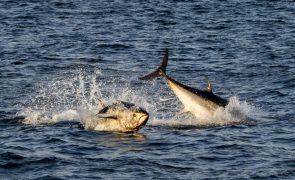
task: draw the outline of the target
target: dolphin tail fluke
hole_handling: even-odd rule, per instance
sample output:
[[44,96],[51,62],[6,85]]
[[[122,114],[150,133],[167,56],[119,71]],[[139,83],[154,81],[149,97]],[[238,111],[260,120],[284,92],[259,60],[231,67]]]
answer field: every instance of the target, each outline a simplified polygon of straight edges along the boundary
[[165,49],[165,55],[164,55],[162,63],[160,67],[155,71],[145,76],[138,78],[141,80],[151,80],[157,77],[164,76],[166,76],[166,69],[168,62],[168,49]]

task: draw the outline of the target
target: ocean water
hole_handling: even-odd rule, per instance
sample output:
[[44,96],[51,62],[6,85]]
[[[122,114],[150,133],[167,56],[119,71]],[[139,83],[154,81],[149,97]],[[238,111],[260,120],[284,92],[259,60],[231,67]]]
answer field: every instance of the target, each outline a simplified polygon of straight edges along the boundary
[[[132,1],[116,0],[112,1],[52,0],[46,1],[26,0],[22,1],[10,0],[1,0],[0,5],[0,179],[178,179],[295,179],[295,173],[295,75],[295,2],[288,0],[266,1],[255,0],[239,1],[235,0],[197,1]],[[212,120],[201,121],[188,114],[177,115],[183,106],[160,78],[151,82],[137,80],[141,76],[157,68],[161,62],[165,48],[169,49],[170,57],[167,74],[181,83],[201,89],[206,89],[208,78],[212,83],[214,93],[231,101],[225,109],[219,109]],[[99,109],[99,100],[110,104],[119,100],[131,102],[146,109],[150,114],[150,118],[146,126],[137,133],[129,134],[90,131],[78,128],[79,121],[90,112]],[[247,116],[255,121],[250,123],[243,120]]]

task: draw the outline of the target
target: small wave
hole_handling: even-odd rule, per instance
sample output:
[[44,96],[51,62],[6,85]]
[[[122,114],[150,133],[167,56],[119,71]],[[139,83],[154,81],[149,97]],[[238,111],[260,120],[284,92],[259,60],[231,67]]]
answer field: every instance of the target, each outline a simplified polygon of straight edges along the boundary
[[7,163],[0,163],[0,168],[7,169],[13,169],[18,168],[23,166],[23,164],[13,162],[9,162]]
[[4,160],[20,160],[26,158],[22,156],[14,153],[12,152],[6,152],[1,154],[0,155],[1,159]]
[[22,61],[15,61],[10,64],[17,65],[23,65],[25,63]]
[[46,140],[46,144],[52,144],[50,143],[55,144],[59,144],[57,143],[63,144],[67,142],[65,141],[60,138],[51,138]]
[[131,48],[133,48],[132,45],[127,45],[118,43],[114,43],[112,44],[101,44],[97,45],[100,46],[97,48],[103,49],[107,48],[111,48],[117,50],[123,50]]

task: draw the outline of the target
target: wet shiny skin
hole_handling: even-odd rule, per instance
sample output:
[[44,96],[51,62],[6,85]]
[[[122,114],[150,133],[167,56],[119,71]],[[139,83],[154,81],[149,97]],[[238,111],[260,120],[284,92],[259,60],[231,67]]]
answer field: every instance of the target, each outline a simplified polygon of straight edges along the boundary
[[142,128],[146,123],[148,121],[149,115],[145,112],[128,112],[122,111],[120,112],[114,112],[109,115],[111,115],[116,114],[117,118],[102,118],[95,116],[90,117],[85,121],[84,128],[87,129],[99,131],[123,132],[135,132]]

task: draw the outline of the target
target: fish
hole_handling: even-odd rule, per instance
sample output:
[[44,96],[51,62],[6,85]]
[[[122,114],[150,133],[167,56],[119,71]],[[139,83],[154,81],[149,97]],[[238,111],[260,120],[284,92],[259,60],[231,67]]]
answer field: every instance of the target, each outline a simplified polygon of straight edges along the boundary
[[152,80],[158,77],[164,77],[167,85],[177,97],[181,102],[184,106],[184,109],[178,113],[180,114],[188,112],[192,114],[197,118],[208,118],[212,117],[217,109],[221,107],[225,107],[228,105],[229,101],[218,96],[213,93],[213,88],[211,83],[208,79],[208,85],[206,90],[202,90],[185,85],[175,80],[166,74],[166,68],[168,64],[168,49],[165,49],[165,53],[161,65],[156,70],[149,74],[139,78],[141,80]]
[[149,118],[149,113],[142,108],[135,105],[135,104],[123,101],[119,101],[104,107],[97,113],[93,116],[91,116],[84,120],[80,126],[81,127],[88,130],[103,131],[119,132],[128,133],[136,132],[145,126]]

